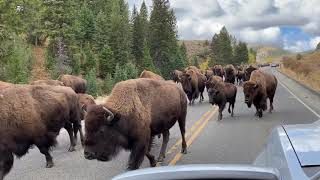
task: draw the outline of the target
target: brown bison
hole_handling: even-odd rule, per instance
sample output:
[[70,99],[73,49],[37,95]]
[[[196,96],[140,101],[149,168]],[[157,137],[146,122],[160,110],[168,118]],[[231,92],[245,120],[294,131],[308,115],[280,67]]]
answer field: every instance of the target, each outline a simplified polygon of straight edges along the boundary
[[70,87],[77,93],[84,93],[86,92],[86,88],[87,82],[86,80],[76,76],[70,75],[62,75],[57,79],[64,83],[64,85]]
[[0,90],[4,89],[13,85],[13,84],[1,81],[0,82]]
[[235,83],[236,71],[236,70],[233,65],[230,64],[226,66],[224,70],[225,72],[225,82],[231,83],[233,84]]
[[153,155],[149,154],[153,137],[158,134],[166,134],[160,151],[159,160],[161,161],[165,156],[166,147],[169,139],[169,129],[178,121],[182,137],[182,153],[186,153],[185,130],[185,124],[187,109],[187,101],[183,90],[177,86],[174,82],[166,81],[161,81],[150,79],[141,79],[129,80],[117,83],[113,89],[110,96],[104,105],[95,105],[89,106],[85,122],[85,130],[84,155],[87,160],[96,159],[102,161],[109,161],[112,157],[116,156],[120,149],[126,149],[131,151],[128,166],[129,170],[138,169],[146,155],[150,162],[151,166],[155,166],[156,162]]
[[243,83],[245,74],[244,70],[237,70],[236,78],[238,86],[239,85],[241,85]]
[[181,82],[181,77],[183,74],[184,73],[178,70],[174,70],[172,73],[172,80],[177,83]]
[[[80,119],[83,120],[84,120],[84,118],[86,114],[88,106],[93,105],[95,105],[96,104],[94,99],[91,95],[79,93],[78,95],[79,101],[79,107],[80,105],[82,112],[81,110]],[[74,129],[74,135],[76,142],[77,140],[77,133],[79,129],[80,135],[81,143],[83,143],[83,137],[82,126],[80,123],[80,127],[76,129]]]
[[218,82],[223,82],[223,79],[219,76],[212,76],[208,79],[207,80],[205,84],[206,84],[206,88],[208,92],[209,88],[213,88]]
[[220,65],[215,65],[212,69],[215,76],[221,76],[219,77],[223,78],[225,72],[224,71],[223,67]]
[[38,81],[34,81],[29,84],[32,85],[44,85],[59,86],[64,86],[66,85],[62,82],[58,80],[36,80]]
[[254,70],[258,70],[258,67],[254,65],[249,65],[249,67],[245,68],[244,73],[244,81],[248,81],[250,78],[251,74]]
[[195,98],[196,100],[199,96],[200,93],[200,102],[202,102],[204,98],[203,96],[203,92],[205,88],[205,85],[206,79],[204,75],[195,71],[191,69],[189,69],[188,71],[181,76],[181,82],[183,89],[187,96],[189,100],[189,105],[194,104]]
[[232,118],[234,114],[234,106],[236,101],[237,89],[235,85],[230,83],[218,82],[217,82],[214,87],[210,87],[208,91],[209,99],[209,103],[211,103],[213,105],[217,105],[219,108],[219,115],[218,119],[221,120],[222,118],[222,113],[226,105],[226,103],[230,103],[229,104],[228,112],[231,113]]
[[253,103],[256,108],[256,115],[260,117],[260,119],[263,115],[263,110],[264,112],[267,108],[267,98],[269,98],[270,103],[270,107],[269,112],[271,113],[273,109],[273,99],[276,91],[277,85],[277,80],[275,76],[271,74],[269,74],[260,70],[256,70],[252,72],[252,73],[249,81],[245,82],[243,85],[245,100],[245,102],[249,108],[250,108]]
[[187,70],[192,70],[196,71],[196,72],[201,74],[201,70],[199,69],[195,66],[190,66],[186,68],[185,67],[185,72],[189,71]]
[[20,157],[26,154],[29,148],[33,145],[37,146],[41,153],[45,155],[47,161],[46,165],[47,169],[53,166],[52,157],[49,152],[50,148],[56,144],[56,137],[62,127],[65,127],[68,131],[71,142],[69,149],[69,151],[73,151],[76,143],[73,136],[72,129],[72,124],[80,123],[80,111],[78,97],[72,89],[68,87],[51,86],[15,85],[4,89],[0,93],[0,100],[1,104],[0,109],[0,151],[1,155],[0,160],[0,179],[2,179],[10,170],[13,164],[13,155]]
[[213,70],[209,70],[211,69],[205,71],[205,75],[207,80],[212,76],[214,75],[214,74]]
[[158,80],[166,80],[164,78],[159,75],[154,73],[150,71],[145,70],[140,74],[140,78],[148,78]]

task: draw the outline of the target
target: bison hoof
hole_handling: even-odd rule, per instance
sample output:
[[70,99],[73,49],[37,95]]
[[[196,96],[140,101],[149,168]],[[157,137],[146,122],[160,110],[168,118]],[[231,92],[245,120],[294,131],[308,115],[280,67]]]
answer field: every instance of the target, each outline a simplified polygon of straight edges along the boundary
[[47,168],[52,168],[54,165],[54,163],[52,162],[47,162],[46,167]]
[[187,154],[187,149],[182,149],[181,152],[183,154]]
[[75,151],[75,147],[74,146],[70,146],[68,150],[68,152],[72,152]]
[[163,162],[165,157],[163,156],[159,156],[157,162]]
[[234,117],[234,113],[232,111],[231,116],[232,117]]

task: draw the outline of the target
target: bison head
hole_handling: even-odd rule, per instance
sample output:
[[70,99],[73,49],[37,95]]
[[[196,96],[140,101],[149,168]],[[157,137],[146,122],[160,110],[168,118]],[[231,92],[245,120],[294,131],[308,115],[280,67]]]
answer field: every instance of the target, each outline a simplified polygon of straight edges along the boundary
[[245,98],[245,102],[250,109],[253,102],[253,100],[257,95],[259,90],[260,84],[259,82],[248,81],[244,83],[243,88]]
[[88,107],[88,111],[85,120],[85,129],[84,154],[85,158],[89,160],[96,159],[100,161],[110,161],[113,157],[117,155],[120,149],[127,146],[127,140],[124,133],[121,132],[121,128],[119,124],[119,118],[113,114],[110,110],[105,107],[101,105],[92,105]]
[[209,99],[209,103],[213,105],[216,103],[217,96],[219,95],[220,91],[216,89],[212,88],[209,88],[208,93]]
[[192,80],[191,76],[188,74],[183,74],[180,79],[181,79],[181,83],[184,91],[186,93],[189,99],[189,95],[193,96],[192,95],[192,84],[191,80]]

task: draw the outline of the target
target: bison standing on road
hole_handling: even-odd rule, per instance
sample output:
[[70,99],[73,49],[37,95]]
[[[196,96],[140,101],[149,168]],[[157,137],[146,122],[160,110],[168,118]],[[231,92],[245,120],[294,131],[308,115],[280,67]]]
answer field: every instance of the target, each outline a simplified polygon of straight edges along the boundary
[[273,99],[276,91],[277,85],[277,80],[275,76],[271,74],[269,74],[259,70],[256,70],[252,72],[252,73],[249,81],[245,82],[243,86],[245,98],[245,102],[249,108],[250,108],[253,103],[256,108],[256,115],[260,117],[260,119],[263,115],[263,111],[267,110],[267,98],[269,98],[270,103],[270,107],[269,112],[271,113],[273,109]]
[[207,80],[214,75],[214,74],[213,70],[209,70],[211,69],[205,71],[205,75]]
[[187,101],[183,90],[177,86],[174,82],[161,81],[150,79],[134,79],[117,83],[113,89],[111,94],[104,105],[95,105],[89,106],[85,122],[85,132],[84,155],[87,160],[96,159],[102,161],[107,161],[116,156],[120,149],[126,149],[131,151],[128,165],[130,170],[138,169],[146,155],[150,162],[151,166],[155,166],[156,162],[153,155],[149,154],[153,137],[158,134],[165,133],[164,139],[159,156],[160,161],[164,158],[167,144],[169,139],[169,129],[178,121],[182,137],[182,153],[186,153],[185,130],[185,124],[187,109]]
[[181,78],[181,82],[183,89],[187,96],[189,100],[189,103],[190,105],[194,103],[195,99],[197,99],[199,96],[200,93],[200,102],[203,101],[204,97],[203,96],[203,92],[205,88],[205,85],[206,79],[204,75],[195,71],[191,69],[190,69],[185,73],[183,74]]
[[207,91],[211,88],[212,88],[219,82],[223,82],[223,79],[219,76],[212,76],[206,81],[206,85]]
[[63,75],[58,78],[58,79],[63,82],[65,86],[71,87],[76,93],[84,93],[86,92],[86,88],[87,82],[86,80],[76,76],[70,75]]
[[234,84],[221,82],[217,82],[214,87],[210,87],[208,91],[209,99],[209,103],[211,103],[213,105],[218,105],[219,109],[219,115],[218,119],[221,120],[222,118],[222,113],[226,105],[226,103],[230,103],[229,104],[228,112],[231,113],[232,118],[234,114],[234,106],[236,101],[237,89],[235,85]]
[[250,79],[251,75],[251,74],[254,70],[258,70],[258,67],[254,65],[249,65],[249,67],[245,68],[244,73],[245,73],[244,76],[244,81],[248,81]]
[[32,145],[36,145],[39,149],[41,153],[45,155],[47,161],[46,165],[47,169],[53,166],[52,157],[49,152],[50,148],[56,144],[56,137],[62,127],[65,127],[68,131],[71,142],[69,149],[69,151],[73,151],[76,143],[73,136],[71,123],[80,123],[80,109],[77,95],[70,87],[50,86],[15,85],[14,86],[4,89],[0,92],[0,100],[1,104],[0,109],[0,155],[0,180],[11,170],[14,161],[13,154],[20,157],[26,154],[28,150]]
[[34,81],[29,84],[32,85],[44,85],[59,86],[64,86],[66,85],[62,82],[58,80],[36,80],[38,81]]
[[220,65],[215,65],[212,69],[215,76],[220,76],[222,79],[224,75],[224,70],[222,66]]
[[235,82],[236,70],[233,65],[230,64],[226,66],[225,69],[225,82],[231,83],[234,84]]
[[240,85],[242,84],[244,79],[245,73],[243,69],[238,69],[237,72],[236,76],[237,84]]
[[181,82],[181,77],[183,74],[184,73],[178,70],[174,70],[172,73],[172,80],[177,83]]
[[140,78],[148,78],[156,80],[166,80],[164,78],[159,75],[154,73],[150,71],[145,70],[140,74]]

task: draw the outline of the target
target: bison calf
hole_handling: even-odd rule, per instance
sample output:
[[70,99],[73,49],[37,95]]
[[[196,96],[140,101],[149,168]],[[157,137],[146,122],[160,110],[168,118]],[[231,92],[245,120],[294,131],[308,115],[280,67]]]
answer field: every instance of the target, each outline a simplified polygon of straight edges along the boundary
[[260,119],[263,115],[263,110],[264,112],[267,108],[267,98],[269,98],[270,102],[270,107],[269,112],[271,113],[273,109],[273,99],[276,91],[277,85],[277,80],[275,76],[271,74],[269,74],[259,70],[254,70],[251,74],[250,80],[244,83],[243,88],[245,98],[245,102],[249,108],[250,108],[253,103],[256,108],[256,114]]
[[219,115],[218,119],[221,120],[222,118],[222,113],[226,105],[226,103],[230,103],[229,104],[228,112],[231,113],[232,118],[234,114],[234,105],[236,101],[236,98],[237,90],[236,86],[230,83],[217,82],[214,86],[215,87],[210,87],[208,91],[209,99],[209,103],[211,103],[213,105],[217,105],[219,108]]
[[120,149],[126,149],[131,151],[128,165],[131,170],[139,168],[145,156],[149,159],[151,166],[155,166],[156,162],[153,155],[150,154],[153,136],[163,133],[164,138],[159,157],[160,160],[164,158],[167,144],[169,139],[169,130],[178,120],[182,138],[182,152],[186,154],[185,129],[185,124],[187,109],[187,101],[183,90],[173,82],[155,80],[151,79],[141,78],[124,81],[117,83],[113,89],[111,94],[105,104],[101,105],[93,105],[88,107],[88,111],[85,120],[85,130],[84,155],[87,160],[96,159],[102,161],[108,161],[117,155]]

